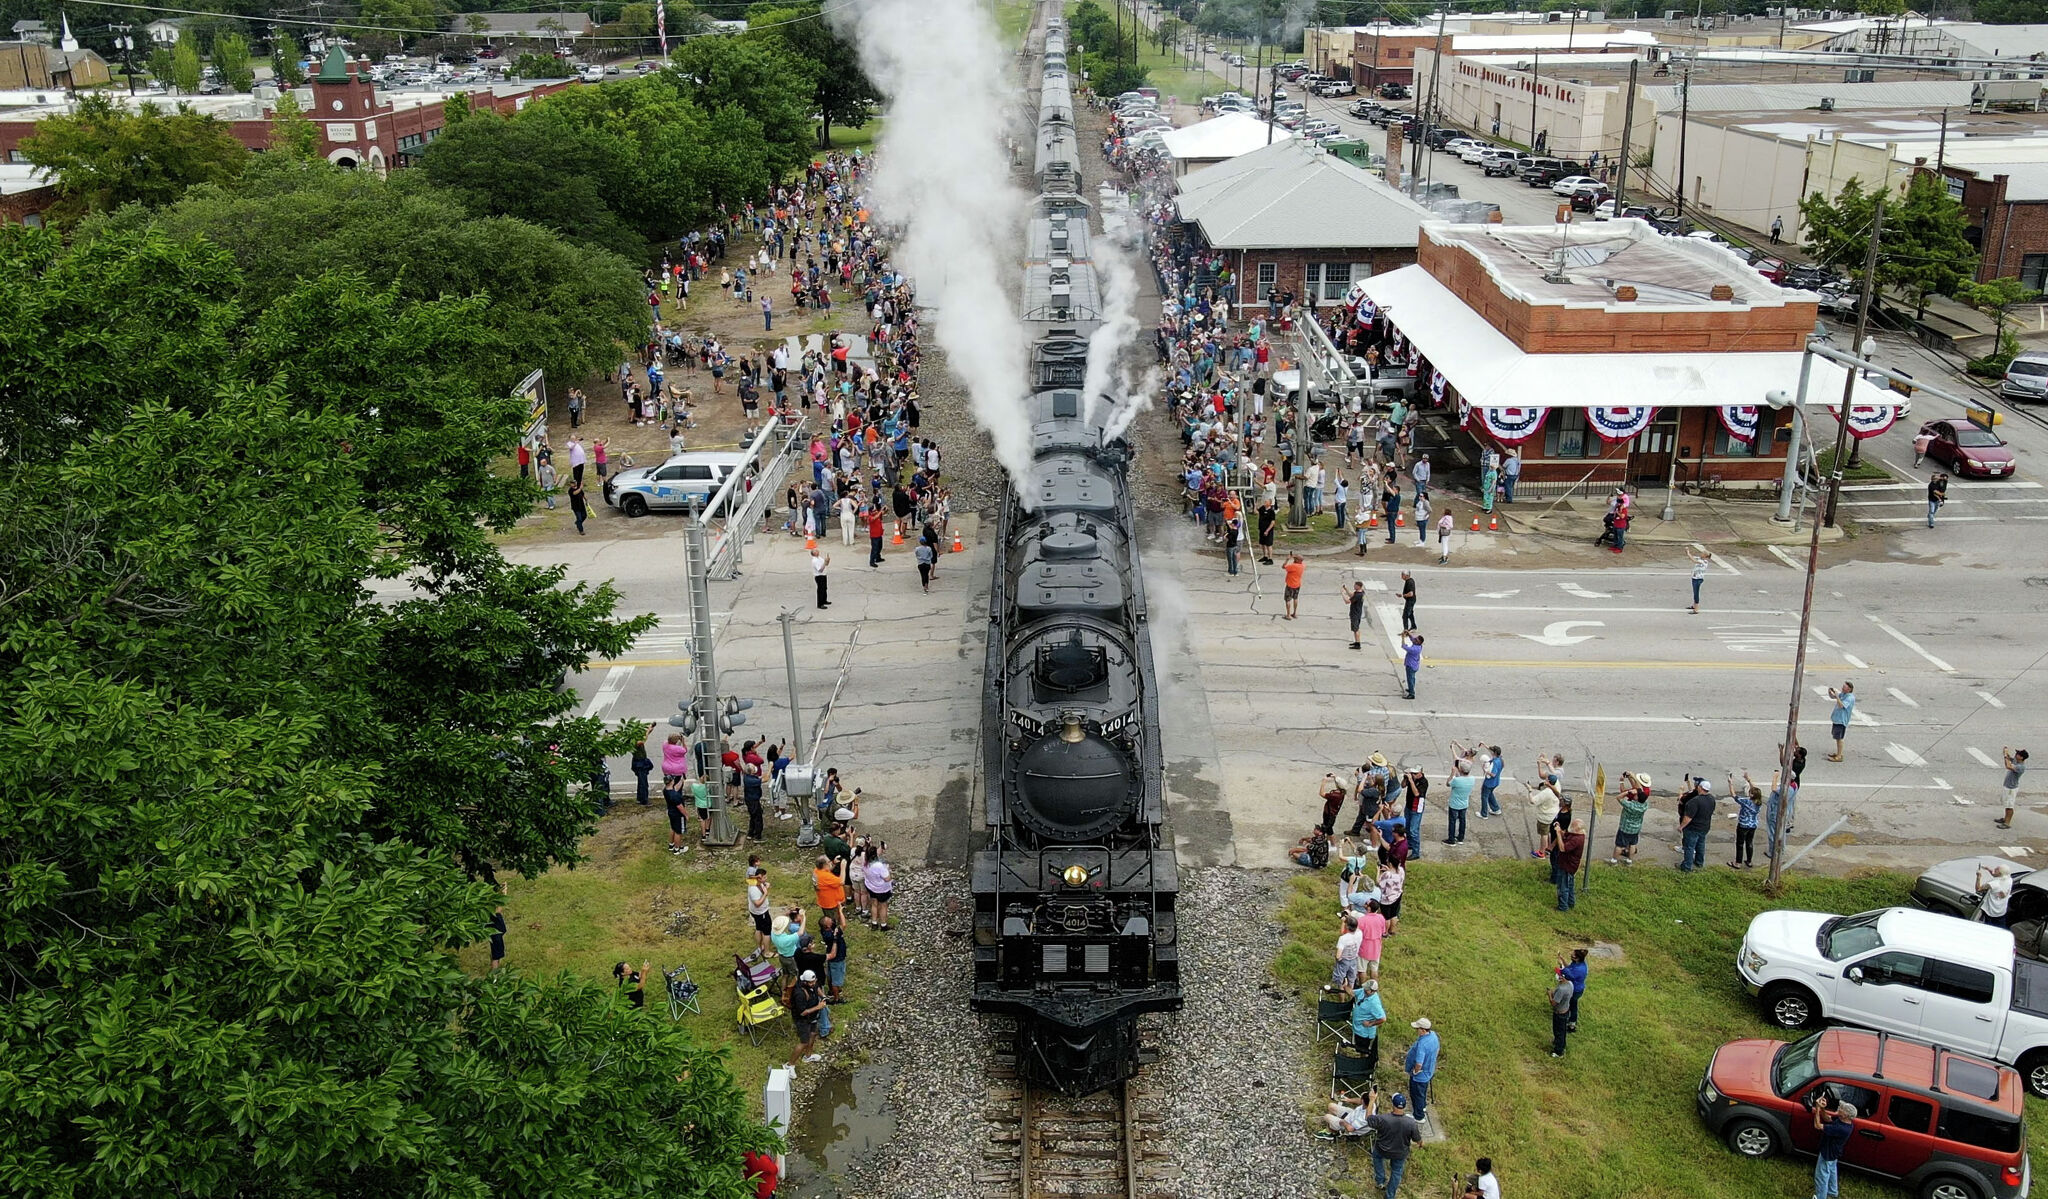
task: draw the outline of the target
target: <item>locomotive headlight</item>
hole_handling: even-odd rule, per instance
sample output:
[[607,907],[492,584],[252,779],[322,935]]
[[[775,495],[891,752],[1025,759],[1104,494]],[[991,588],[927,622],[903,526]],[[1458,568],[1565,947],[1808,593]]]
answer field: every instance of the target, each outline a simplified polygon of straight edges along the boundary
[[1071,865],[1064,870],[1062,876],[1063,880],[1067,885],[1075,887],[1085,886],[1089,878],[1089,872],[1086,866],[1078,865]]

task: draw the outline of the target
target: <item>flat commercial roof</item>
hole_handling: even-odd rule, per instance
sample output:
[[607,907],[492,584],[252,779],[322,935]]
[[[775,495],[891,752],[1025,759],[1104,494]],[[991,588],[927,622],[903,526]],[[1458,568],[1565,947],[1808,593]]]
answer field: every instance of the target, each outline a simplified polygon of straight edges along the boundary
[[[1426,229],[1433,244],[1475,257],[1505,295],[1534,305],[1615,306],[1614,288],[1627,283],[1637,289],[1638,299],[1625,304],[1628,311],[1724,307],[1730,302],[1709,299],[1714,286],[1728,285],[1736,302],[1753,307],[1780,307],[1793,295],[1775,286],[1726,248],[1701,239],[1665,237],[1640,220],[1627,219],[1591,224],[1530,226],[1429,224]],[[1567,266],[1566,282],[1554,282],[1548,277],[1560,251]]]
[[[1367,278],[1360,287],[1473,408],[1584,408],[1596,406],[1710,407],[1761,404],[1770,390],[1796,391],[1804,355],[1797,352],[1532,354],[1524,351],[1417,264]],[[1812,364],[1808,396],[1840,398],[1844,368],[1818,357]],[[1894,394],[1859,380],[1853,395],[1856,405],[1896,404]]]

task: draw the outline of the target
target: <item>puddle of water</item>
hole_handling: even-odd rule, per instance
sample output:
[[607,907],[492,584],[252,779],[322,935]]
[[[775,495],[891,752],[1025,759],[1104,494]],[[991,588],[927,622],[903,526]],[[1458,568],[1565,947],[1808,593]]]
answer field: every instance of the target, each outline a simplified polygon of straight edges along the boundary
[[834,1199],[842,1193],[843,1174],[848,1166],[882,1147],[893,1135],[897,1121],[886,1105],[893,1072],[886,1066],[871,1063],[857,1068],[850,1074],[835,1071],[821,1078],[805,1111],[796,1117],[789,1141],[788,1164],[789,1180],[782,1193],[794,1199]]

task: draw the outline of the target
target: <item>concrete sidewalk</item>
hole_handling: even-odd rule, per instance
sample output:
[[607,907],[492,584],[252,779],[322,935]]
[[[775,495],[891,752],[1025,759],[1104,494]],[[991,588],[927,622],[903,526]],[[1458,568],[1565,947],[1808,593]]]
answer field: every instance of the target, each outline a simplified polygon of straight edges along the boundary
[[[1659,545],[1697,543],[1704,546],[1735,544],[1780,545],[1807,544],[1811,531],[1803,520],[1796,533],[1791,525],[1774,522],[1776,505],[1770,502],[1679,497],[1672,521],[1661,520],[1664,499],[1656,494],[1636,498],[1633,518],[1626,534],[1626,542]],[[1513,532],[1593,539],[1601,533],[1606,500],[1587,498],[1503,506],[1504,527]],[[1821,529],[1823,544],[1835,543],[1845,536],[1842,527]]]

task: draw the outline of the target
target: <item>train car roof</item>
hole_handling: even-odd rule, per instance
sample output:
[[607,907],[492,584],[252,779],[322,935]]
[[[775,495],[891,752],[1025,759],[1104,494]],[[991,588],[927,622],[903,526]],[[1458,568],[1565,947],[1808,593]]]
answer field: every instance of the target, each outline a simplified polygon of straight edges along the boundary
[[1020,305],[1023,318],[1028,321],[1040,321],[1070,319],[1080,321],[1100,319],[1101,303],[1096,272],[1086,264],[1078,263],[1062,268],[1052,263],[1029,266],[1025,269]]

